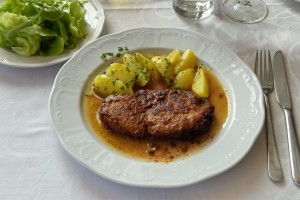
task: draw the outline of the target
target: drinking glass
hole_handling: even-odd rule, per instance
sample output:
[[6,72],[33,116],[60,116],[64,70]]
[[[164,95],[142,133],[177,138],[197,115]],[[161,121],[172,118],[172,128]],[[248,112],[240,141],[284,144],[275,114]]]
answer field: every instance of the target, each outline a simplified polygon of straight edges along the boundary
[[267,16],[268,10],[266,5],[263,1],[259,0],[225,0],[223,4],[223,12],[230,18],[236,21],[244,23],[253,23],[258,22],[262,20]]
[[202,19],[207,17],[211,14],[214,9],[214,0],[173,0],[173,7],[176,12],[176,13],[187,18],[194,19]]

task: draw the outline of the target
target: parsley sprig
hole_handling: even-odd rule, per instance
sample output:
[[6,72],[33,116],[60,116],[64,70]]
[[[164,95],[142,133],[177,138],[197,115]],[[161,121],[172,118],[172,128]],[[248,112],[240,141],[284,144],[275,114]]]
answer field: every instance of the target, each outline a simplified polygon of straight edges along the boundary
[[107,61],[109,55],[109,57],[111,57],[116,56],[117,58],[121,57],[122,54],[120,54],[124,51],[128,51],[129,50],[126,46],[124,47],[118,47],[118,53],[117,51],[116,55],[112,52],[106,52],[101,54],[100,57],[102,60]]

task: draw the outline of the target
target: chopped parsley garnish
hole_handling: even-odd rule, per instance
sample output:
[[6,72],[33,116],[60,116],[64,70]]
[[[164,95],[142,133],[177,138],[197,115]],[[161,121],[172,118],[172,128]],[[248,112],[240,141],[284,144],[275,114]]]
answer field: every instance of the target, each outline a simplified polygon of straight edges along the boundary
[[109,56],[113,56],[114,55],[113,52],[106,52],[108,53],[104,53]]
[[[101,59],[107,61],[107,56],[109,56],[113,57],[114,55],[114,53],[112,52],[105,52],[107,53],[102,53],[100,57]],[[123,54],[119,53],[125,50],[128,51],[128,48],[126,47],[118,47],[118,53],[115,55],[117,58],[122,57],[120,56]]]
[[100,57],[102,58],[100,59],[105,59],[106,58],[106,54],[104,53],[102,53]]
[[139,75],[137,73],[134,78],[134,81],[138,80]]

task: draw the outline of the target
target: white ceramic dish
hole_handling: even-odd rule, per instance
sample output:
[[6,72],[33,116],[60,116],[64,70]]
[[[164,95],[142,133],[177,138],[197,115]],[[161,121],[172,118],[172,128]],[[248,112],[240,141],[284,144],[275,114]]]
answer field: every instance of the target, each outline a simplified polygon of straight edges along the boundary
[[[263,125],[265,114],[261,87],[256,77],[249,67],[240,60],[237,55],[227,48],[208,40],[199,34],[179,29],[147,28],[140,28],[109,35],[100,38],[81,49],[76,56],[69,60],[60,70],[55,80],[49,102],[51,120],[61,144],[72,157],[97,174],[112,181],[129,185],[145,187],[179,187],[202,181],[222,173],[235,165],[243,158],[253,145]],[[81,101],[84,85],[89,76],[96,70],[104,71],[110,62],[101,60],[100,55],[105,52],[116,52],[119,46],[126,46],[132,52],[140,51],[144,52],[165,49],[171,50],[176,48],[183,51],[189,48],[193,50],[197,55],[219,79],[227,91],[229,99],[229,116],[222,130],[213,142],[197,153],[185,158],[167,164],[147,162],[133,159],[120,154],[108,147],[95,137],[91,130],[86,125],[81,109]]]
[[[85,3],[84,6],[86,10],[87,33],[87,37],[81,42],[72,50],[65,50],[61,55],[53,56],[31,56],[29,57],[20,55],[4,49],[0,47],[0,64],[2,64],[14,67],[26,68],[30,68],[43,67],[63,62],[67,60],[72,56],[81,48],[85,45],[95,40],[100,34],[102,30],[105,19],[104,10],[102,6],[98,0],[89,0],[89,2]],[[1,3],[4,0],[0,0]]]

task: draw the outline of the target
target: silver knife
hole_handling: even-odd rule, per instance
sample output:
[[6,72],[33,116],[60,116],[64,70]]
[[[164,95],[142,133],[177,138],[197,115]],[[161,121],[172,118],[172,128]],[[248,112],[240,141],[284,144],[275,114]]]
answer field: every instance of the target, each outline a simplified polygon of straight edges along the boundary
[[275,91],[277,100],[283,109],[285,114],[286,122],[288,137],[288,141],[290,160],[292,175],[293,180],[295,184],[300,185],[300,155],[299,146],[297,140],[293,117],[292,114],[292,106],[289,91],[287,79],[284,62],[283,55],[281,51],[277,51],[274,56],[273,63],[273,69],[274,79]]

